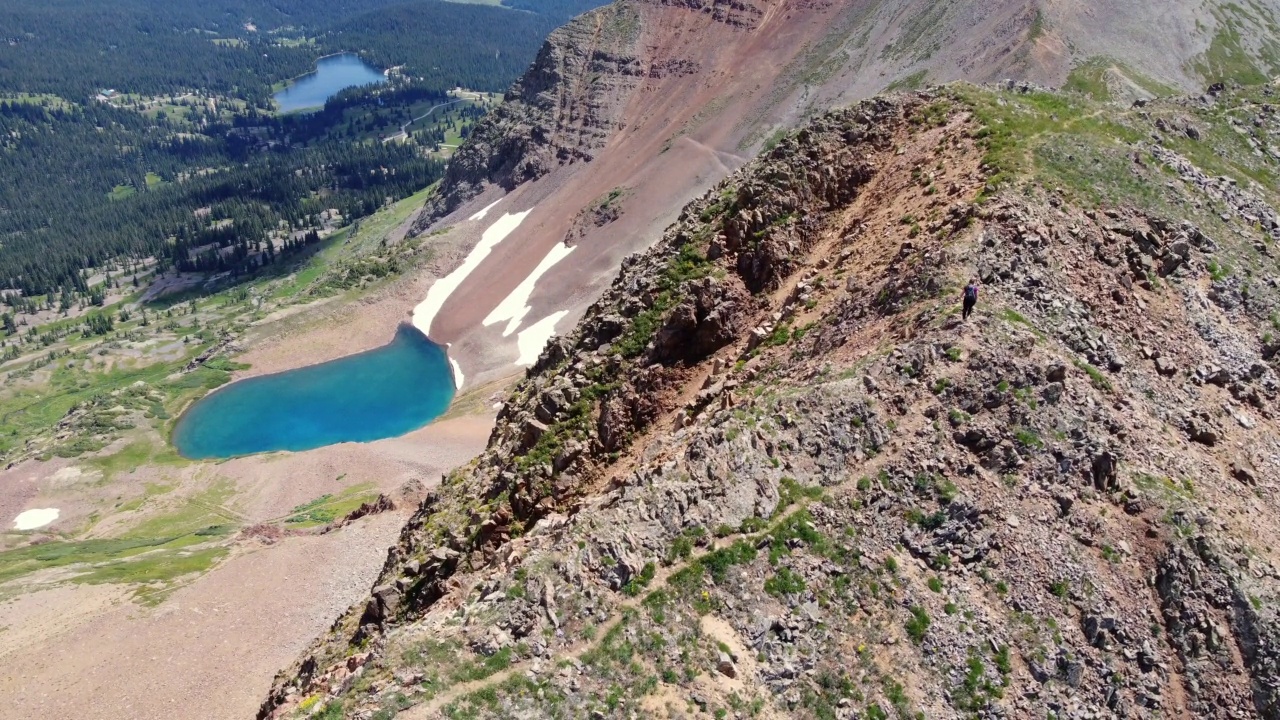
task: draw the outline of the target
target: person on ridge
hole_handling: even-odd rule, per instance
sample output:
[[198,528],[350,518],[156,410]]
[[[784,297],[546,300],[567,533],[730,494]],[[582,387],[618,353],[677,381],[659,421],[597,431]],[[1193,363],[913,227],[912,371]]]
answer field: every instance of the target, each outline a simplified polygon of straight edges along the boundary
[[967,320],[977,302],[979,291],[979,285],[978,280],[974,277],[964,289],[963,294],[963,320]]

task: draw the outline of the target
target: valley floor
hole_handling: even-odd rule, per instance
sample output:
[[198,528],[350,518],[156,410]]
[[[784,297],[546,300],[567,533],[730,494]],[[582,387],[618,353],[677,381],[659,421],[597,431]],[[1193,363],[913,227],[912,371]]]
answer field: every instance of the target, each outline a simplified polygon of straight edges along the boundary
[[[367,592],[422,487],[434,485],[443,473],[471,458],[482,448],[493,421],[483,404],[470,413],[448,418],[403,437],[367,444],[345,444],[297,454],[267,454],[218,463],[194,463],[180,469],[144,465],[126,483],[171,484],[186,503],[198,504],[214,486],[225,489],[227,512],[242,529],[225,547],[225,557],[207,573],[177,578],[153,599],[136,584],[64,582],[74,574],[66,568],[43,569],[5,586],[0,619],[0,718],[240,718],[252,715],[276,670],[286,665],[339,614]],[[399,510],[367,517],[326,534],[258,535],[248,530],[263,526],[290,528],[290,511],[326,495],[352,494],[384,493],[396,499]],[[36,468],[19,468],[39,495],[77,496],[76,488],[52,488],[78,462],[32,462]],[[111,515],[90,534],[111,537],[139,514],[155,519],[163,510],[140,510]],[[101,474],[84,474],[87,484],[101,483]],[[60,504],[88,503],[83,497]]]
[[[362,444],[348,443],[301,453],[272,453],[216,462],[190,462],[175,455],[166,438],[167,421],[151,417],[119,432],[101,449],[63,458],[58,440],[43,434],[33,446],[46,451],[14,463],[0,477],[0,515],[8,529],[0,537],[0,718],[241,718],[253,715],[277,670],[287,665],[347,607],[366,595],[404,521],[430,486],[481,451],[494,421],[493,396],[507,380],[498,377],[459,397],[448,416],[403,437]],[[241,327],[231,348],[235,378],[281,371],[374,348],[387,343],[431,282],[430,272],[411,272],[368,288],[295,303],[267,303]],[[402,240],[407,208],[394,207],[362,223],[366,232],[349,245],[330,244],[316,261],[330,273],[350,246]],[[59,508],[58,520],[29,532],[12,532],[12,519],[28,508]],[[342,524],[344,515],[384,494],[396,508]],[[220,321],[218,300],[212,299],[192,313],[207,328]],[[51,381],[39,372],[5,387],[10,394]],[[284,282],[285,290],[312,279],[304,268]],[[447,251],[432,245],[427,253],[448,263]],[[89,359],[81,383],[98,377]],[[100,356],[110,361],[129,347],[112,349]],[[173,399],[158,401],[177,417]]]

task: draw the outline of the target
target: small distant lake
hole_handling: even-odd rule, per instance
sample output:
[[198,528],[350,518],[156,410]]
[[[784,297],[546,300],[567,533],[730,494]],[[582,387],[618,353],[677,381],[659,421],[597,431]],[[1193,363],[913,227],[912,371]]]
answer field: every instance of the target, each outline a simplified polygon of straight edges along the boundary
[[364,442],[399,436],[423,426],[446,411],[454,395],[453,376],[445,351],[413,327],[401,326],[390,344],[359,354],[276,374],[245,379],[226,386],[198,401],[181,416],[173,432],[173,443],[182,456],[193,459],[220,459],[278,450],[301,451],[342,442]]
[[386,78],[381,71],[363,62],[357,55],[347,53],[327,57],[319,60],[315,71],[296,79],[286,88],[273,96],[282,113],[322,107],[328,98],[346,88],[386,82]]

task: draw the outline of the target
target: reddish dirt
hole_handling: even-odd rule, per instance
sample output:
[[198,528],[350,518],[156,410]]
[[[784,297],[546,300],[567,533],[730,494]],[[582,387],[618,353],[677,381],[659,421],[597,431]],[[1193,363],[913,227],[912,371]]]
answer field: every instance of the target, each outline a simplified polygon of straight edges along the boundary
[[565,331],[613,278],[622,257],[650,246],[688,200],[747,161],[736,147],[744,134],[739,119],[767,114],[768,89],[778,83],[778,75],[808,39],[821,35],[839,9],[798,2],[771,2],[757,28],[747,29],[715,22],[710,15],[681,8],[637,4],[644,18],[642,66],[682,60],[700,67],[697,73],[642,79],[626,101],[619,129],[590,163],[567,166],[538,181],[517,188],[481,221],[467,221],[471,213],[496,199],[490,192],[445,221],[458,222],[463,233],[476,236],[502,213],[535,208],[520,227],[491,254],[445,304],[433,325],[433,338],[454,344],[453,353],[471,378],[483,379],[505,372],[515,357],[514,337],[501,338],[502,325],[483,328],[481,321],[568,232],[578,211],[614,188],[627,188],[621,218],[601,228],[589,227],[573,253],[539,280],[524,327],[559,309],[571,311],[557,328]]
[[[1065,75],[1068,55],[1047,51],[1063,45],[1059,36],[1034,38],[1047,50],[1033,53],[1025,50],[1035,15],[1023,0],[1008,0],[967,8],[949,8],[923,32],[912,25],[936,3],[911,2],[890,9],[868,2],[841,3],[810,0],[753,0],[744,26],[718,22],[712,13],[673,4],[634,2],[641,19],[636,65],[649,72],[620,81],[627,89],[571,98],[561,115],[580,120],[585,112],[615,118],[613,133],[591,161],[563,166],[540,179],[517,187],[479,222],[468,218],[502,196],[494,187],[435,225],[455,229],[438,243],[453,250],[439,254],[438,275],[451,270],[490,224],[506,212],[533,211],[447,300],[431,326],[433,339],[453,344],[451,353],[470,378],[482,383],[511,373],[517,354],[515,334],[503,339],[501,324],[485,328],[480,323],[570,231],[579,212],[614,189],[623,188],[621,217],[599,228],[588,222],[574,252],[537,282],[522,329],[556,311],[569,311],[556,327],[563,334],[613,278],[623,257],[651,246],[685,203],[745,163],[775,129],[789,126],[808,115],[879,92],[894,81],[925,70],[927,80],[993,80],[1009,69],[1038,80]],[[692,67],[692,72],[655,72],[653,68]],[[568,78],[573,88],[582,87],[585,78]],[[592,103],[614,103],[604,109]]]

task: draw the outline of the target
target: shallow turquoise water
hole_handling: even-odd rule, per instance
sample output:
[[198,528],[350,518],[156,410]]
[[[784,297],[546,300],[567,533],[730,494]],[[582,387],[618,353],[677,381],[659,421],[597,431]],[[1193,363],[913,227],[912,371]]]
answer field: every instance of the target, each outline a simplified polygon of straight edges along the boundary
[[363,442],[398,436],[423,426],[446,411],[454,394],[453,378],[445,351],[410,326],[401,326],[391,343],[375,350],[281,373],[242,380],[226,386],[198,401],[177,421],[172,440],[180,455],[194,459],[226,458],[276,450],[300,451],[342,442]]
[[340,54],[319,60],[315,71],[299,78],[283,90],[275,94],[274,98],[280,107],[280,111],[285,113],[305,109],[322,107],[329,97],[346,88],[386,82],[386,78],[381,71],[365,63],[355,54]]

